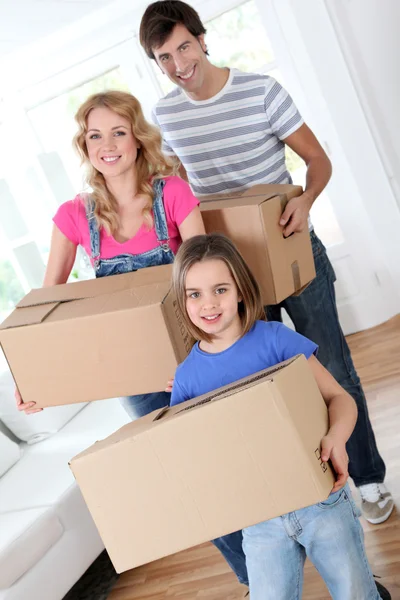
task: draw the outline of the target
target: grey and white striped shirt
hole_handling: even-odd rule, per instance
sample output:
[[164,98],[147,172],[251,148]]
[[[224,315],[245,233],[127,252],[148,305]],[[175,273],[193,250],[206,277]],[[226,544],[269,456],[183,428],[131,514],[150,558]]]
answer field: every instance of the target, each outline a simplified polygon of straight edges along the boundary
[[295,132],[304,122],[290,95],[270,76],[243,72],[231,68],[228,80],[222,90],[210,99],[198,102],[191,99],[178,87],[159,101],[153,111],[154,123],[160,127],[163,137],[163,149],[166,155],[176,155],[185,167],[192,190],[196,196],[242,190],[260,183],[292,183],[285,164],[284,138]]

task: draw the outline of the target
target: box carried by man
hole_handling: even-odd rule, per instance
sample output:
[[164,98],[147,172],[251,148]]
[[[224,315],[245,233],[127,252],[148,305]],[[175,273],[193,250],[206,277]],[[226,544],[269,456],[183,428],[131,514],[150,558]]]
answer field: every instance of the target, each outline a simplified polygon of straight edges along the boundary
[[70,466],[116,570],[121,572],[276,516],[325,500],[334,486],[334,476],[329,466],[321,461],[319,450],[321,440],[328,430],[327,409],[304,355],[300,355],[286,362],[203,396],[172,407],[156,411],[123,427],[117,432],[72,459]]
[[141,270],[132,273],[32,290],[0,326],[0,342],[16,383],[25,402],[36,402],[37,408],[153,392],[164,390],[167,382],[191,349],[192,341],[183,323],[171,289],[171,265],[164,265]]
[[202,216],[207,233],[218,232],[226,234],[236,245],[251,269],[260,287],[264,305],[277,304],[293,294],[299,294],[316,276],[310,237],[307,229],[300,233],[294,233],[286,239],[283,235],[283,229],[279,224],[280,217],[288,201],[302,193],[301,186],[272,184],[270,185],[258,185],[239,193],[201,197]]

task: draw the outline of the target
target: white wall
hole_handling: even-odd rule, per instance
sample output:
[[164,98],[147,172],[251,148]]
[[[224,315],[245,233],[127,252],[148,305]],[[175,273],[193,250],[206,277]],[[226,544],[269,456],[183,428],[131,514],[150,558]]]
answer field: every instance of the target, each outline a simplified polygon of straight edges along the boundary
[[400,112],[399,108],[400,92],[400,70],[399,66],[400,48],[399,26],[400,22],[400,2],[396,0],[326,0],[326,4],[363,108],[382,157],[386,171],[400,208]]

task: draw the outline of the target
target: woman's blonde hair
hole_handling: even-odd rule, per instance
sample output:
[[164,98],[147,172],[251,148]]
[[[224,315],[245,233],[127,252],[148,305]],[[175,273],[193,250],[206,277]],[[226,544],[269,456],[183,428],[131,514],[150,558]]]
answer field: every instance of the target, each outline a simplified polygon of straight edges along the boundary
[[119,220],[116,200],[108,189],[104,177],[90,162],[86,142],[87,126],[89,113],[96,108],[107,108],[126,119],[131,123],[133,135],[140,145],[136,162],[137,178],[137,194],[144,196],[147,200],[143,213],[145,223],[150,229],[153,224],[151,212],[153,200],[152,180],[174,174],[176,169],[163,154],[161,148],[161,135],[156,127],[147,122],[144,116],[139,101],[131,94],[120,91],[108,91],[106,92],[93,94],[79,108],[75,116],[79,129],[74,138],[74,145],[81,158],[81,163],[87,166],[86,181],[92,189],[91,196],[95,203],[94,213],[99,227],[104,227],[108,234],[113,234],[119,229]]
[[195,263],[214,259],[221,260],[227,265],[238,288],[238,292],[242,299],[239,303],[238,310],[242,325],[242,335],[248,332],[257,320],[266,320],[259,287],[251,271],[233,242],[224,235],[219,233],[214,233],[205,235],[197,235],[185,241],[178,250],[173,267],[173,286],[179,308],[188,329],[195,339],[210,342],[212,338],[191,322],[186,307],[186,278],[189,270]]

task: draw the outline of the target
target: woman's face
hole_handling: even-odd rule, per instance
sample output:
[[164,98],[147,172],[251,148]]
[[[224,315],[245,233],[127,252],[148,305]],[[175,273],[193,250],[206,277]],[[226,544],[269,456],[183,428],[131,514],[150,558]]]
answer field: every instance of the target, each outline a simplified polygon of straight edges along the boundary
[[99,107],[91,110],[88,117],[87,125],[88,129],[85,138],[90,162],[98,171],[102,173],[106,180],[110,178],[116,177],[134,168],[136,162],[138,150],[140,146],[133,134],[131,124],[128,120],[105,107]]

